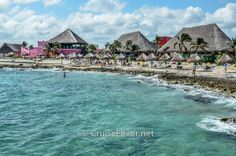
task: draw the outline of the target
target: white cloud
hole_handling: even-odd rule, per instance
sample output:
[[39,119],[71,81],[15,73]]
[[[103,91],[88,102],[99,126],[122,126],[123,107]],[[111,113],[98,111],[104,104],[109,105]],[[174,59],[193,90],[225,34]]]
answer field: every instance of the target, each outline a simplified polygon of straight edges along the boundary
[[15,2],[17,4],[25,4],[32,3],[37,1],[39,0],[13,0],[13,2]]
[[47,6],[56,5],[62,2],[62,0],[43,0],[44,5]]
[[[123,11],[125,4],[117,0],[103,0],[111,2],[110,6],[121,6],[115,11],[111,11],[112,9],[99,5],[95,5],[95,2],[103,4],[101,0],[88,0],[86,4],[80,7],[83,11],[74,12],[63,19],[54,16],[50,14],[38,14],[34,11],[29,9],[24,9],[17,7],[12,8],[7,12],[0,12],[0,42],[6,41],[17,41],[28,40],[32,42],[43,39],[46,40],[51,38],[58,33],[69,27],[77,33],[88,42],[93,43],[98,43],[101,47],[107,42],[111,42],[123,33],[140,30],[142,32],[151,40],[155,37],[156,34],[161,35],[168,35],[173,36],[181,29],[184,27],[212,23],[217,23],[229,37],[236,37],[236,3],[229,3],[223,7],[218,9],[211,13],[205,12],[200,8],[190,6],[184,9],[171,9],[167,7],[143,7],[128,13]],[[91,6],[90,10],[85,7]],[[102,7],[107,8],[100,11]],[[2,6],[6,5],[4,2]],[[1,0],[0,1],[0,7],[1,5]]]
[[121,2],[118,0],[88,0],[88,2],[84,5],[79,8],[84,11],[101,12],[115,12],[120,11],[124,8],[126,4]]
[[2,14],[0,12],[0,41],[1,43],[6,42],[15,42],[19,43],[23,40],[27,40],[29,43],[33,43],[39,39],[45,39],[43,40],[50,38],[56,28],[57,30],[59,26],[59,21],[54,17],[53,17],[48,14],[37,15],[33,10],[27,9],[21,9],[16,7],[8,12],[9,13]]
[[10,0],[0,0],[0,8],[4,8],[8,6],[9,6],[10,2]]

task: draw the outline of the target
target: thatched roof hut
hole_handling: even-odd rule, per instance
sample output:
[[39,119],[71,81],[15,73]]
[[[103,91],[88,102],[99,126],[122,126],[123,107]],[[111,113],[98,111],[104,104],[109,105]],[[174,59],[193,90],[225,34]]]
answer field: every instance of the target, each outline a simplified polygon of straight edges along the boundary
[[229,55],[225,54],[224,54],[219,58],[220,59],[216,62],[220,64],[233,63],[234,61]]
[[[155,51],[156,51],[156,49],[154,45],[139,31],[135,32],[133,32],[121,35],[117,40],[124,46],[125,46],[127,41],[130,40],[133,42],[131,43],[138,45],[140,49],[136,51],[140,52]],[[123,49],[122,51],[128,51],[124,49]]]
[[16,53],[21,51],[21,47],[23,47],[23,45],[21,44],[15,44],[7,43],[3,43],[3,44],[0,48],[0,53],[6,54],[9,53]]
[[[181,34],[185,33],[189,34],[193,41],[197,39],[198,38],[203,38],[208,44],[208,48],[206,48],[206,51],[209,52],[229,51],[231,51],[232,50],[227,43],[228,41],[229,43],[230,39],[216,24],[207,24],[209,25],[204,25],[192,27],[184,28],[179,32],[178,32],[176,36],[169,41],[162,47],[157,51],[160,52],[172,52],[177,51],[175,52],[180,52],[178,45],[175,50],[174,45],[178,40],[177,39],[177,36],[181,37]],[[195,49],[191,49],[191,47],[190,43],[185,43],[185,45],[190,52],[190,48],[193,53]],[[201,50],[200,48],[199,51]]]
[[57,42],[61,44],[78,44],[85,45],[88,43],[84,40],[70,29],[68,29],[66,30],[53,38],[48,41],[49,43],[53,43]]

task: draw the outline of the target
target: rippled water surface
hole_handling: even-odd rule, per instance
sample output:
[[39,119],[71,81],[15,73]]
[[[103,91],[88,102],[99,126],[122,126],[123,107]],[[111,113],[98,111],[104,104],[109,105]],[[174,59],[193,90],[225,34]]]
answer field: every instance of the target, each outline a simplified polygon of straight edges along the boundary
[[[236,155],[236,137],[227,132],[227,127],[221,127],[217,129],[214,126],[215,118],[230,116],[235,116],[236,103],[233,99],[225,97],[221,97],[205,91],[189,87],[187,89],[182,86],[170,86],[160,83],[153,78],[135,77],[124,75],[101,74],[95,73],[71,72],[67,73],[66,78],[63,78],[63,73],[59,71],[30,71],[0,70],[0,155],[60,155],[109,156],[107,155],[122,156],[129,155],[129,156],[188,155],[198,156],[203,155],[209,156],[218,155],[231,156]],[[117,131],[154,132],[154,136],[96,136],[83,136],[80,134],[86,130],[95,132],[112,131]]]

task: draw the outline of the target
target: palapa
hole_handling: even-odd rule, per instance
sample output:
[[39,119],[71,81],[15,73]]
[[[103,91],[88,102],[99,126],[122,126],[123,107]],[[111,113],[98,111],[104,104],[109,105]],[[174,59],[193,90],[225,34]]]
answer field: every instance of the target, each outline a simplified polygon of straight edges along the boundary
[[197,54],[193,54],[186,60],[189,62],[200,62],[202,60],[200,56]]
[[217,63],[222,64],[224,64],[229,63],[229,64],[234,62],[234,61],[229,55],[225,54],[221,56],[217,62]]
[[159,60],[160,61],[167,61],[171,59],[171,58],[167,53],[163,55],[162,55]]
[[147,61],[147,57],[143,52],[137,59],[137,61]]
[[[208,52],[231,51],[232,51],[232,48],[226,43],[231,41],[229,37],[214,23],[212,24],[204,25],[192,27],[184,28],[179,32],[177,33],[175,37],[170,40],[163,46],[157,51],[160,52],[181,52],[179,48],[174,48],[174,45],[177,41],[178,43],[177,36],[181,36],[181,34],[185,33],[189,34],[192,39],[192,40],[196,40],[198,38],[202,38],[208,43],[207,48],[204,49]],[[196,52],[193,48],[192,50],[191,47],[190,43],[186,43],[186,42],[183,44],[187,47],[188,51],[195,52]],[[201,50],[203,49],[198,48],[200,49],[197,52],[205,52]]]
[[157,59],[157,57],[152,53],[148,55],[147,58],[148,61],[152,61]]

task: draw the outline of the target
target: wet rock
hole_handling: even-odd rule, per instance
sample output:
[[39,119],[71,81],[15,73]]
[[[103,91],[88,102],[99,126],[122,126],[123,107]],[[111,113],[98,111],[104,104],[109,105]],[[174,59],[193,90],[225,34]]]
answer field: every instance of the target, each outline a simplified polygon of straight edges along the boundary
[[227,123],[236,123],[236,117],[229,117],[225,118],[222,118],[221,121]]

